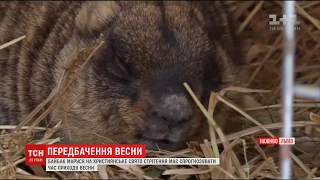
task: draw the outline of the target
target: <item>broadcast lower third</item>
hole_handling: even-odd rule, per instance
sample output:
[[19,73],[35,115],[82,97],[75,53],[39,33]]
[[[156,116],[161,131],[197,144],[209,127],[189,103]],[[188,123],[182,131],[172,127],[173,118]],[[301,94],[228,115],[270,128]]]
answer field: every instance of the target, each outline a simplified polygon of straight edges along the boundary
[[292,138],[275,137],[259,137],[258,140],[258,144],[261,145],[294,145],[295,143],[295,139],[294,137]]

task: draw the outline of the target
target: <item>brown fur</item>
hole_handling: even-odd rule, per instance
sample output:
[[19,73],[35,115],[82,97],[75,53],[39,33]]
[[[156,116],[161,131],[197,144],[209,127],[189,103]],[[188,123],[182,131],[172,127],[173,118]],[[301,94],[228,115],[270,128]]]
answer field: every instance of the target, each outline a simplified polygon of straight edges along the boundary
[[[46,98],[59,81],[63,70],[68,67],[81,48],[87,48],[102,32],[106,40],[103,47],[99,49],[72,88],[65,107],[70,107],[68,113],[63,109],[58,109],[49,115],[54,121],[49,124],[54,125],[66,117],[62,124],[63,130],[58,134],[64,143],[110,143],[109,139],[122,143],[146,143],[151,150],[155,147],[150,139],[159,140],[160,148],[175,149],[188,140],[200,140],[208,136],[206,121],[201,112],[183,86],[183,82],[187,82],[198,97],[206,104],[211,91],[217,91],[225,87],[239,83],[237,76],[243,63],[240,48],[235,39],[232,27],[224,7],[219,1],[209,2],[115,2],[111,1],[91,2],[78,1],[74,2],[59,2],[0,2],[0,45],[23,35],[28,36],[24,40],[0,51],[0,82],[3,86],[0,90],[0,124],[16,124]],[[174,115],[181,116],[181,122],[163,117],[173,117]],[[219,125],[223,125],[227,119],[218,116]],[[217,114],[225,114],[224,109],[219,107]],[[183,119],[191,113],[190,120]],[[173,142],[168,146],[167,141]]]

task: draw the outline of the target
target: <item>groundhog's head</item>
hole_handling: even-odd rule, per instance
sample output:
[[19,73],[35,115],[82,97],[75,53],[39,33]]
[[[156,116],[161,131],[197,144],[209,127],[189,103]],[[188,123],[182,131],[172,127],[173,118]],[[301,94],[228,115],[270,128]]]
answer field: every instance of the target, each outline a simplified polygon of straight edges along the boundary
[[106,143],[108,138],[120,143],[145,143],[149,149],[175,149],[181,144],[186,145],[186,141],[192,137],[198,132],[208,130],[199,128],[201,124],[207,122],[200,110],[183,85],[184,81],[188,84],[199,99],[206,105],[211,91],[217,91],[229,84],[236,70],[234,67],[241,63],[236,51],[229,23],[219,2],[160,2],[99,2],[89,3],[88,7],[78,13],[76,36],[80,37],[79,44],[85,44],[87,37],[93,37],[103,33],[106,42],[96,53],[75,87],[73,93],[73,103],[68,115],[69,126],[65,125],[70,132],[72,141],[90,143]]

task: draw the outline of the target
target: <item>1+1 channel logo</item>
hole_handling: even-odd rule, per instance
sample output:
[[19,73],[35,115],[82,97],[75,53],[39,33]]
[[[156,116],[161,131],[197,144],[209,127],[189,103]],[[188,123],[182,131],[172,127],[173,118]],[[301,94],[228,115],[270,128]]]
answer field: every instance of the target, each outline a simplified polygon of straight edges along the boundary
[[282,15],[282,17],[277,20],[277,15],[275,14],[269,14],[269,29],[272,30],[283,30],[285,29],[284,25],[290,24],[289,23],[293,25],[294,30],[300,30],[300,26],[297,25],[300,25],[300,21],[297,21],[297,15],[289,15],[291,16]]

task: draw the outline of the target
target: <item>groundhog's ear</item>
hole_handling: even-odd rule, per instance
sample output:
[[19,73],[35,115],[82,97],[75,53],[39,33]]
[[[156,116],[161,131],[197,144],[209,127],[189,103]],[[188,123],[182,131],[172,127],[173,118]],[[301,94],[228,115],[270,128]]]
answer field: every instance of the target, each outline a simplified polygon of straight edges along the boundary
[[242,50],[243,51],[241,43],[239,38],[235,33],[236,30],[234,20],[227,4],[225,4],[225,1],[190,1],[198,10],[202,14],[203,24],[204,31],[207,33],[210,40],[214,46],[216,50],[216,55],[219,59],[224,70],[222,77],[223,77],[222,81],[227,82],[235,82],[238,76],[236,74],[245,63]]
[[94,2],[88,2],[84,4],[82,8],[79,12],[75,20],[76,30],[77,33],[83,35],[90,35],[99,34],[103,32],[106,27],[106,25],[110,22],[111,22],[115,15],[119,10],[120,8],[117,2],[113,1],[96,1]]
[[218,37],[221,35],[229,34],[233,34],[233,23],[231,22],[229,9],[228,8],[224,1],[190,1],[190,3],[194,4],[202,14],[203,16],[204,22],[204,26],[207,31],[209,31],[209,35],[211,32],[213,37]]
[[230,8],[224,1],[190,1],[190,3],[193,3],[198,9],[202,13],[204,21],[204,28],[208,35],[210,39],[218,42],[231,58],[235,64],[240,65],[243,63],[242,57],[239,57],[242,51],[241,46],[239,48],[239,36],[235,35],[236,27],[236,22],[231,13]]

